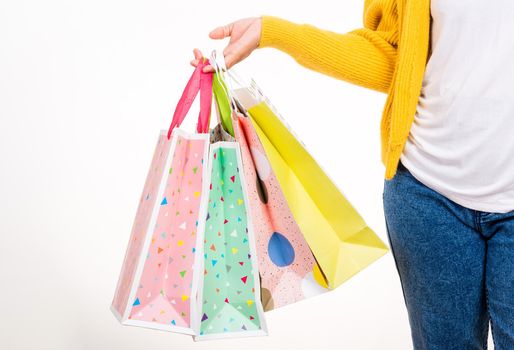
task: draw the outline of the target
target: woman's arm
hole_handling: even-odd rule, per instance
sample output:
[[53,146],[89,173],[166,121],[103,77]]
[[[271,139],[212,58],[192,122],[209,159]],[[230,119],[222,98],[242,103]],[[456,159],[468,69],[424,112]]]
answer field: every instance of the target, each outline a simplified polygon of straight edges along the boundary
[[[397,0],[365,0],[364,11],[364,27],[342,34],[320,29],[309,24],[297,24],[277,17],[269,16],[246,18],[216,28],[208,34],[213,39],[231,38],[223,53],[227,68],[231,67],[247,57],[257,48],[272,47],[282,50],[293,57],[297,62],[310,69],[368,88],[383,92],[388,92],[396,63],[398,36],[398,27]],[[195,67],[203,56],[199,49],[194,49],[195,59],[190,62]],[[203,68],[205,72],[214,70],[212,66],[208,65]]]
[[398,38],[398,24],[395,0],[371,0],[366,1],[364,17],[364,28],[357,29],[343,34],[320,29],[308,24],[297,24],[274,16],[262,16],[261,35],[258,48],[272,47],[280,50],[290,55],[300,64],[310,69],[368,88],[383,92],[387,92],[389,88],[395,67],[397,42]]

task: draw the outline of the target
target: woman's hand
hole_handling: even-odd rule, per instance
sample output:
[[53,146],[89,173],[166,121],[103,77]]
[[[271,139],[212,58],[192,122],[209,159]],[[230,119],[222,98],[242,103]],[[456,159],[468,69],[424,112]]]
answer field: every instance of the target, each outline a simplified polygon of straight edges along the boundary
[[[247,57],[258,47],[261,33],[261,17],[254,17],[250,18],[244,18],[224,26],[217,27],[208,34],[211,39],[222,39],[230,37],[230,40],[228,45],[223,51],[224,58],[227,69],[230,68]],[[200,50],[195,48],[193,51],[195,58],[190,64],[196,67],[199,61],[203,56]],[[204,72],[213,72],[214,68],[210,65],[206,65],[203,69]]]

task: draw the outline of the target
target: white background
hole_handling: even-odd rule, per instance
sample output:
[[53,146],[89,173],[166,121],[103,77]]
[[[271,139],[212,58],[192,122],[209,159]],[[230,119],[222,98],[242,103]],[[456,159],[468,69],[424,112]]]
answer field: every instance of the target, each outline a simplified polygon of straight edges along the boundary
[[[0,0],[0,302],[0,349],[17,349],[237,349],[411,349],[410,333],[399,279],[390,253],[333,292],[268,313],[269,337],[194,343],[189,336],[120,325],[109,310],[137,205],[159,130],[168,127],[174,107],[193,68],[189,64],[194,46],[208,54],[214,48],[223,49],[226,43],[209,40],[208,32],[215,27],[243,17],[270,14],[340,32],[361,27],[363,1],[219,1],[142,1],[118,0],[60,1]],[[303,68],[287,55],[274,49],[259,49],[235,68],[241,75],[254,78],[371,227],[387,243],[382,203],[384,168],[380,161],[379,124],[385,95],[340,81]],[[193,126],[195,118],[190,118],[186,125]]]

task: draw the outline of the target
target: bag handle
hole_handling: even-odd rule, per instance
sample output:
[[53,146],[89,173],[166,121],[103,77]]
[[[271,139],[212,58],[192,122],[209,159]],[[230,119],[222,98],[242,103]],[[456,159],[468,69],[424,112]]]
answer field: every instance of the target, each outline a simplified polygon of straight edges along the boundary
[[[246,89],[251,95],[257,99],[259,96],[260,91],[252,78],[249,83],[238,75],[234,68],[230,69],[227,69],[225,64],[224,55],[216,50],[212,50],[210,61],[216,72],[213,79],[213,91],[218,100],[223,99],[227,109],[227,107],[233,111],[237,112],[240,110],[246,110],[234,94],[235,88],[234,83],[240,87]],[[230,116],[223,118],[225,123],[230,124]],[[216,96],[217,92],[221,97]]]
[[[236,104],[235,100],[231,92],[233,89],[232,82],[225,77],[229,74],[225,62],[223,53],[221,53],[217,50],[213,50],[211,54],[210,60],[211,64],[215,70],[216,74],[216,78],[218,79],[219,84],[224,92],[229,101],[232,111],[237,111]],[[229,85],[225,85],[226,82]]]
[[203,72],[203,67],[209,64],[209,60],[204,59],[200,60],[192,74],[178,102],[174,112],[173,119],[169,128],[167,137],[170,139],[172,132],[175,127],[180,127],[199,91],[200,91],[200,110],[197,125],[197,133],[207,133],[209,130],[209,124],[212,100],[212,82],[213,74]]
[[[214,67],[217,72],[219,72],[222,77],[227,84],[230,91],[234,91],[235,88],[233,84],[234,83],[238,85],[243,88],[248,88],[251,84],[250,84],[238,74],[234,68],[228,69],[225,62],[224,58],[224,54],[217,50],[213,50],[211,54],[211,58],[210,59],[211,65],[215,65]],[[233,102],[235,100],[232,98]]]

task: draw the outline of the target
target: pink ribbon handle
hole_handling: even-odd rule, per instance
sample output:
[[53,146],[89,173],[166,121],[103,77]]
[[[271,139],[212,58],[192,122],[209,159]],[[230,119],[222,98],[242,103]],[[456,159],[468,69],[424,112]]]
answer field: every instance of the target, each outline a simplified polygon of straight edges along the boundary
[[202,68],[210,63],[200,61],[191,76],[174,111],[173,119],[169,128],[167,137],[170,139],[172,132],[175,127],[180,127],[199,91],[200,91],[200,111],[197,124],[197,132],[202,133],[207,133],[209,129],[209,124],[212,100],[212,73],[203,73]]
[[[212,103],[213,91],[213,73],[207,73],[201,72],[200,79],[200,110],[197,125],[197,133],[208,133],[209,131],[210,116]],[[210,63],[207,59],[207,65]]]

